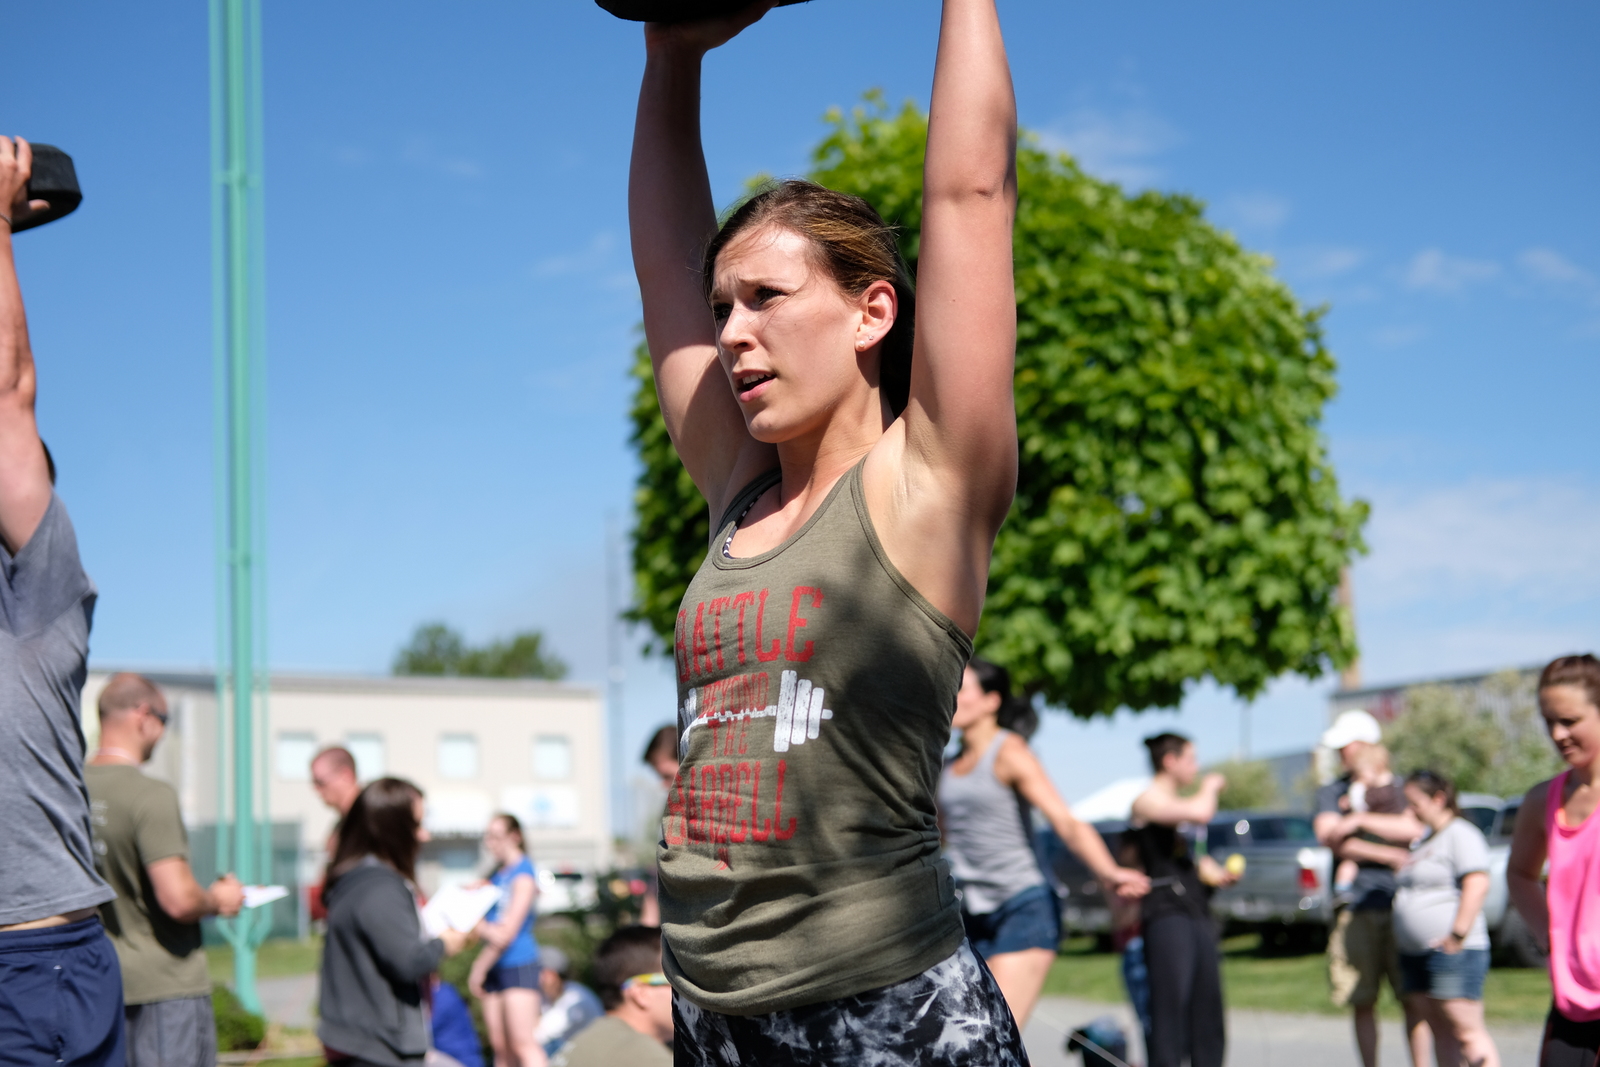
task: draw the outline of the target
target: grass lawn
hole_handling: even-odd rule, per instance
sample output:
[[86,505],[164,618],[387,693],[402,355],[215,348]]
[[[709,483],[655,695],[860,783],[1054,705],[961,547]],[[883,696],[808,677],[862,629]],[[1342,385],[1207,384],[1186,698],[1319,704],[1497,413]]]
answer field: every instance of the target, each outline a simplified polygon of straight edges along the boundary
[[[1224,989],[1229,1007],[1289,1012],[1310,1012],[1333,1015],[1345,1014],[1328,1002],[1325,957],[1322,953],[1299,956],[1261,955],[1256,934],[1227,939],[1224,945]],[[1118,954],[1095,952],[1093,938],[1068,938],[1046,980],[1045,993],[1115,1003],[1124,999]],[[1543,1020],[1550,1004],[1549,978],[1543,969],[1490,968],[1484,996],[1487,1019],[1499,1022],[1537,1023]],[[1385,986],[1379,1006],[1382,1015],[1393,1016],[1400,1011],[1391,991]]]
[[[321,940],[317,936],[305,941],[269,940],[257,950],[257,978],[285,977],[313,973],[319,969],[321,954]],[[212,982],[232,985],[234,971],[234,956],[232,947],[226,944],[205,947]]]

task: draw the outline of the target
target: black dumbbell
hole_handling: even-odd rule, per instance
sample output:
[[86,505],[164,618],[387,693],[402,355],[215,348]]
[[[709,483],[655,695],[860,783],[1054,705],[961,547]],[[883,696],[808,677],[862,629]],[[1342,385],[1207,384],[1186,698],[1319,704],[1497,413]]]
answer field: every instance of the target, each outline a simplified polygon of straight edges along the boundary
[[22,214],[13,220],[12,231],[18,232],[40,226],[63,217],[76,210],[83,198],[71,156],[54,146],[35,143],[31,145],[33,153],[33,164],[26,195],[29,200],[45,200],[48,204],[47,208]]
[[[600,7],[619,18],[633,21],[668,22],[680,22],[729,15],[749,5],[750,0],[595,0]],[[785,6],[807,0],[779,0],[778,6]]]

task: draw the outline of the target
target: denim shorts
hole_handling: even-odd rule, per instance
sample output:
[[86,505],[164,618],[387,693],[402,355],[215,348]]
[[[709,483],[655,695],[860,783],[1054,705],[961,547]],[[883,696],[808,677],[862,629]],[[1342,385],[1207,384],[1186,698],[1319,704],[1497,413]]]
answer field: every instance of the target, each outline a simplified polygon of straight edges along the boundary
[[536,960],[525,964],[499,965],[491,968],[485,978],[483,986],[485,993],[497,993],[509,989],[538,989],[541,970],[540,964]]
[[974,951],[984,958],[1032,949],[1058,950],[1062,935],[1058,900],[1048,886],[1040,885],[1024,890],[1009,898],[995,911],[977,915],[963,911],[962,916],[968,940]]
[[1401,953],[1402,992],[1406,994],[1424,994],[1434,999],[1445,1000],[1461,999],[1482,1000],[1483,988],[1489,965],[1490,951],[1486,949],[1464,949],[1454,954],[1433,950],[1419,954]]

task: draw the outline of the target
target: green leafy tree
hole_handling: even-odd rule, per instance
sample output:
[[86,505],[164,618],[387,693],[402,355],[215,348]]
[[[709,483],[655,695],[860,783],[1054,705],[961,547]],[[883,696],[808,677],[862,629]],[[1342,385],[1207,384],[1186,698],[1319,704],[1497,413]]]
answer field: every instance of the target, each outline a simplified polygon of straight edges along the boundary
[[460,634],[442,622],[418,625],[409,643],[397,653],[392,670],[397,675],[465,676],[474,677],[562,679],[566,674],[568,666],[546,648],[543,635],[536,631],[520,633],[507,640],[497,640],[478,648],[469,647]]
[[[1017,499],[996,544],[978,647],[1026,689],[1081,716],[1178,704],[1188,682],[1208,676],[1251,699],[1275,676],[1292,671],[1312,678],[1354,656],[1353,627],[1336,598],[1340,570],[1361,550],[1366,504],[1341,499],[1319,427],[1323,405],[1334,395],[1334,362],[1323,345],[1318,311],[1303,309],[1266,261],[1206,222],[1198,200],[1148,191],[1132,197],[1025,138],[1018,159],[1020,201],[1014,242],[1019,326],[1016,381],[1020,462]],[[676,459],[660,419],[647,359],[639,352],[632,440],[642,461],[633,549],[636,583],[635,619],[648,623],[662,647],[669,647],[679,599],[707,549],[706,506]],[[921,179],[927,119],[911,104],[894,113],[874,96],[850,115],[831,111],[811,176],[824,185],[863,196],[900,229],[902,249],[914,270],[920,243]]]
[[1221,773],[1227,778],[1227,784],[1219,797],[1219,810],[1251,810],[1270,809],[1280,806],[1283,800],[1277,779],[1270,764],[1263,760],[1229,760],[1208,769],[1207,771]]
[[1507,797],[1522,795],[1529,787],[1561,770],[1561,764],[1546,736],[1531,684],[1516,672],[1506,672],[1487,681],[1481,694],[1467,686],[1421,685],[1405,692],[1405,711],[1383,731],[1394,772],[1403,775],[1423,768],[1448,776],[1463,792],[1484,792]]

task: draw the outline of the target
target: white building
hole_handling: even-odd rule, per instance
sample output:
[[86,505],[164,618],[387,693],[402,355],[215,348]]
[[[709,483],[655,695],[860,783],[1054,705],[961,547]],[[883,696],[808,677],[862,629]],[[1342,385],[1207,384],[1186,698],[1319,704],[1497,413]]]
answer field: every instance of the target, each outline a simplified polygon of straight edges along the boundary
[[[322,804],[310,784],[309,762],[319,748],[340,743],[354,754],[362,782],[388,774],[414,781],[426,795],[426,825],[434,838],[423,850],[417,878],[425,891],[483,875],[488,862],[479,845],[491,814],[508,810],[522,822],[530,854],[543,869],[589,874],[612,866],[603,703],[598,689],[543,681],[461,678],[282,675],[271,678],[267,720],[265,794],[280,856],[289,847],[300,886],[317,883],[335,815]],[[185,820],[195,838],[197,868],[218,812],[218,748],[214,678],[210,673],[142,672],[165,691],[172,717],[166,735],[146,770],[176,787]],[[112,670],[92,669],[83,693],[84,727],[92,749],[98,729],[96,700]]]

